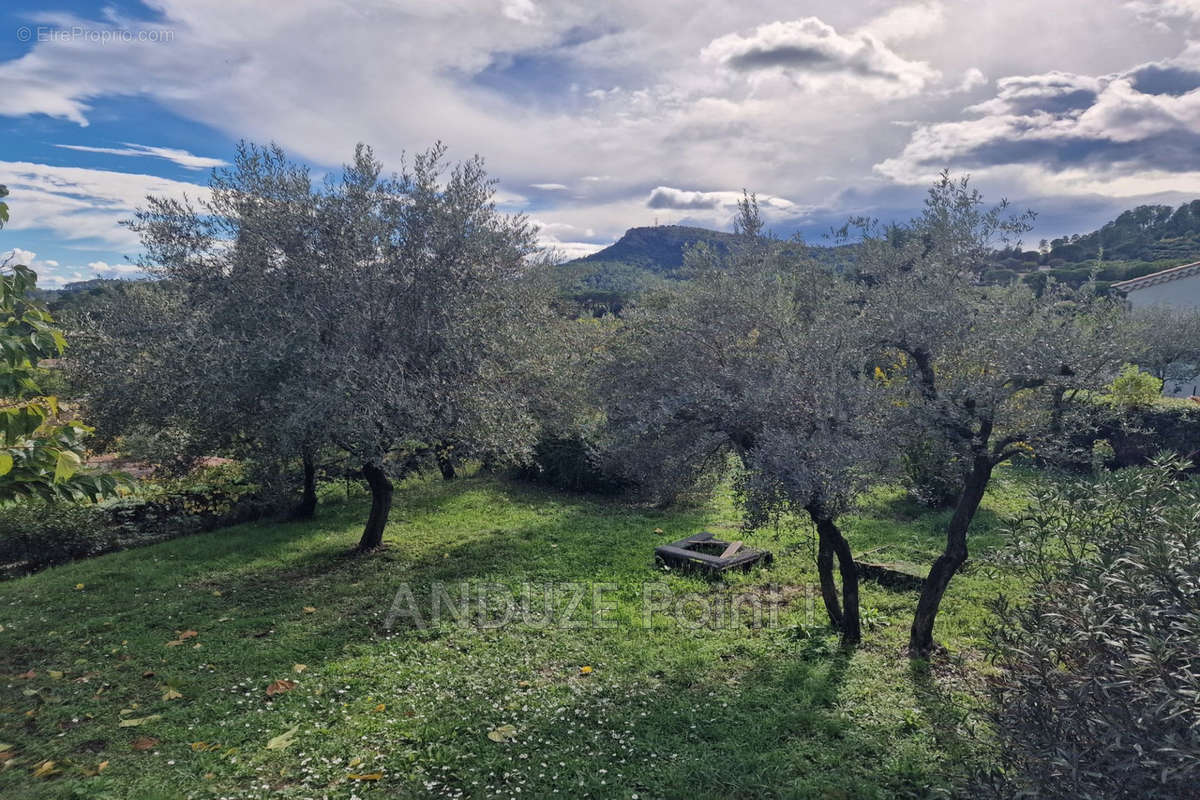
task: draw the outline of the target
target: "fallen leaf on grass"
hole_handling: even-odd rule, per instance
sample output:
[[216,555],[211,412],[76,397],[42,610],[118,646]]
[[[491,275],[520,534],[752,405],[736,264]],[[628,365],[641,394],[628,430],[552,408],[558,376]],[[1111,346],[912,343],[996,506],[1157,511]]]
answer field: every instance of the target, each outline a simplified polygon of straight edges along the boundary
[[138,726],[161,719],[161,714],[154,714],[148,716],[136,718],[127,718],[120,721],[117,727],[131,727]]
[[144,751],[152,749],[159,744],[159,739],[152,737],[139,737],[132,742],[132,748],[136,751]]
[[100,762],[97,766],[97,772],[103,772],[108,767],[110,762],[107,760]]
[[348,775],[349,779],[361,781],[376,781],[381,780],[383,776],[381,772],[375,772],[373,773],[352,773]]
[[55,670],[49,670],[48,673],[49,677],[52,679],[58,680],[63,678],[65,674],[61,671]]
[[298,724],[285,732],[269,740],[265,747],[270,750],[279,750],[284,749],[292,744],[299,729]]
[[516,728],[512,724],[507,724],[498,727],[488,732],[487,736],[491,741],[498,742],[504,742],[510,739],[516,738],[517,734]]
[[274,681],[267,686],[266,693],[268,697],[288,692],[297,686],[297,682],[284,679],[280,679]]
[[198,637],[198,632],[194,630],[185,630],[179,633],[178,640],[186,640],[192,638]]
[[584,665],[586,666],[581,666],[579,670],[581,675],[587,675],[593,673],[593,668],[590,666]]
[[181,698],[183,697],[182,693],[171,687],[167,687],[162,696],[163,701],[168,701]]
[[295,664],[293,667],[293,671],[296,673],[302,673],[307,669],[307,665],[303,664]]
[[27,679],[31,679],[36,678],[37,674],[35,670],[30,670],[17,676],[18,678]]
[[190,748],[196,752],[207,752],[220,750],[223,746],[219,743],[209,743],[201,741],[191,743]]
[[376,705],[374,709],[377,713],[386,710],[386,704],[382,703]]
[[310,606],[305,606],[303,609],[304,613],[309,614],[315,613],[318,610],[314,607]]
[[79,583],[74,586],[75,590],[82,590],[86,587],[84,583]]
[[47,778],[59,773],[61,771],[56,768],[56,762],[51,760],[47,760],[38,765],[32,772],[32,777],[43,778]]

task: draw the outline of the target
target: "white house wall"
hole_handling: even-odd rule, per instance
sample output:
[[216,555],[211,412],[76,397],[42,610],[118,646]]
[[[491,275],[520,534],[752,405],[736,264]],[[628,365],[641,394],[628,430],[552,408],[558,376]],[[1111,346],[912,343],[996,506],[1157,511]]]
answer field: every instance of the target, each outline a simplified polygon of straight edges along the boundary
[[[1200,273],[1186,277],[1167,281],[1142,288],[1133,288],[1126,291],[1126,298],[1132,308],[1142,308],[1152,306],[1166,306],[1177,308],[1200,307]],[[1186,380],[1167,380],[1164,385],[1164,394],[1169,396],[1184,397],[1200,395],[1200,375]]]
[[1128,290],[1126,296],[1133,308],[1160,305],[1165,305],[1177,308],[1192,307],[1200,307],[1200,274],[1168,281],[1146,287]]

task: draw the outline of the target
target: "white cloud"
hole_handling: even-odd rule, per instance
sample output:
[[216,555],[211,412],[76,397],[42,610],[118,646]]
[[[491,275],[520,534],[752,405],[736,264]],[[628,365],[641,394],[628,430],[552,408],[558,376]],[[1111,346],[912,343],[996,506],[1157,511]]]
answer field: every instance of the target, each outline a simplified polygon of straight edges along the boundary
[[11,265],[18,264],[33,268],[36,257],[34,252],[20,248],[13,248],[1,254],[0,255],[0,265]]
[[35,271],[38,276],[38,285],[43,288],[50,287],[60,287],[72,282],[98,277],[127,277],[140,271],[135,268],[131,270],[125,269],[125,265],[111,266],[104,262],[93,262],[88,265],[86,274],[82,269],[70,268],[61,268],[58,261],[50,259],[40,259],[35,252],[18,247],[0,253],[0,266],[21,264]]
[[531,185],[530,187],[544,191],[564,191],[570,189],[567,185],[559,183],[536,183]]
[[131,248],[137,245],[137,236],[119,225],[120,221],[130,218],[137,207],[144,206],[146,195],[203,197],[207,192],[206,187],[150,175],[20,162],[0,162],[0,184],[8,187],[11,219],[7,227],[14,230],[47,229],[64,240],[97,239],[117,248]]
[[502,13],[508,18],[521,23],[530,24],[537,22],[541,14],[533,0],[505,0],[502,4]]
[[965,109],[972,119],[920,125],[899,156],[877,163],[876,172],[902,182],[923,183],[944,166],[971,171],[979,179],[1002,178],[1034,191],[1052,194],[1105,193],[1122,197],[1165,192],[1194,192],[1200,189],[1195,179],[1200,172],[1200,49],[1193,45],[1174,59],[1144,64],[1121,72],[1098,76],[1060,72],[1000,78],[995,97]]
[[125,147],[120,148],[64,144],[56,144],[55,147],[79,151],[125,156],[147,156],[165,159],[189,169],[199,169],[225,166],[229,163],[221,159],[198,156],[185,150],[163,147],[149,146],[125,142]]
[[852,88],[880,97],[905,97],[918,93],[930,82],[939,78],[939,73],[925,62],[908,60],[895,53],[876,35],[865,30],[842,36],[831,26],[814,16],[799,20],[775,22],[759,26],[749,35],[729,34],[713,40],[702,52],[702,57],[740,74],[783,73],[798,86],[813,90],[836,86]]
[[[723,209],[729,211],[735,209],[744,196],[742,191],[688,191],[670,187],[660,186],[652,190],[646,200],[647,208],[660,210],[665,209],[691,211],[710,209]],[[758,195],[757,200],[761,208],[765,208],[795,212],[800,209],[796,204],[784,198],[767,195]]]
[[965,72],[961,81],[957,88],[958,92],[967,92],[972,90],[981,86],[987,85],[988,80],[984,73],[976,67],[972,67]]
[[604,248],[608,242],[597,242],[595,229],[581,228],[571,224],[534,219],[530,222],[538,228],[538,244],[544,250],[549,251],[563,261],[583,257]]
[[130,263],[112,264],[102,261],[88,262],[87,267],[98,277],[112,278],[123,277],[129,277],[144,274],[142,269],[136,265]]
[[945,6],[936,0],[897,6],[871,21],[858,30],[862,33],[869,34],[885,42],[893,42],[930,36],[941,33],[946,25]]
[[1200,0],[1130,0],[1123,5],[1135,12],[1139,17],[1153,21],[1164,29],[1168,29],[1168,23],[1175,21],[1200,19]]

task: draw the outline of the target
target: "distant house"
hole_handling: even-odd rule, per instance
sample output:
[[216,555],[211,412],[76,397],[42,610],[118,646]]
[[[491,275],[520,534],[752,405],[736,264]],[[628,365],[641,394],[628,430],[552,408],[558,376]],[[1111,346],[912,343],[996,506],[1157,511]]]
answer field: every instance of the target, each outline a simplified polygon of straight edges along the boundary
[[[1122,292],[1131,308],[1140,308],[1152,306],[1166,306],[1174,308],[1200,308],[1200,262],[1193,262],[1133,279],[1112,284],[1113,288]],[[1190,379],[1182,380],[1168,380],[1164,386],[1164,394],[1183,397],[1200,395],[1200,374]]]

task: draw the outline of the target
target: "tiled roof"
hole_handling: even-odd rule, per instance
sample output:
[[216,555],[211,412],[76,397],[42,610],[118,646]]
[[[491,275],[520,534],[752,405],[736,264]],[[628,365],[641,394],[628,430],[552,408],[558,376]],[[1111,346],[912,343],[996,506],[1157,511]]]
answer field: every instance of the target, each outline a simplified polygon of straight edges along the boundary
[[1112,284],[1113,287],[1126,292],[1141,289],[1182,278],[1200,275],[1200,261],[1164,270],[1140,277]]

